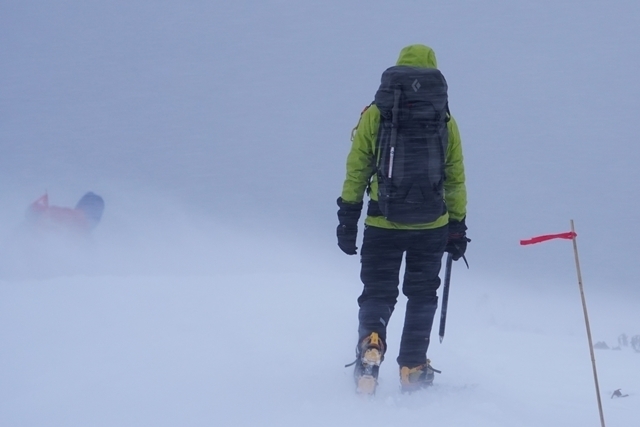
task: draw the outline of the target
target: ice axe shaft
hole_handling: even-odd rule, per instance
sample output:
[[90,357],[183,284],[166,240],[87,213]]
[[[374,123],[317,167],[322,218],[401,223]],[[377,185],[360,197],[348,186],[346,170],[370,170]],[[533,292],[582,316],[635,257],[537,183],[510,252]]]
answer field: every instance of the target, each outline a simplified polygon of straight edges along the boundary
[[442,300],[440,321],[439,330],[439,338],[441,344],[444,338],[446,323],[446,319],[448,303],[449,292],[451,276],[451,273],[453,258],[451,253],[448,253],[446,262],[444,283],[443,288],[443,296]]

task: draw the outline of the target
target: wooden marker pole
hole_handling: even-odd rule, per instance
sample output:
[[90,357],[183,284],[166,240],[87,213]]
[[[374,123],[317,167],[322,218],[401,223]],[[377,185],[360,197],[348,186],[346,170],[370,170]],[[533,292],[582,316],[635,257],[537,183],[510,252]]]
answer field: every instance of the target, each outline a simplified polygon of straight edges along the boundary
[[575,259],[578,281],[582,303],[585,321],[592,364],[593,373],[597,397],[600,419],[601,423],[601,427],[605,427],[605,423],[599,387],[594,350],[589,320],[584,292],[581,272],[578,253],[576,236],[574,226],[574,221],[571,219],[571,230],[573,234],[573,238],[572,239]]

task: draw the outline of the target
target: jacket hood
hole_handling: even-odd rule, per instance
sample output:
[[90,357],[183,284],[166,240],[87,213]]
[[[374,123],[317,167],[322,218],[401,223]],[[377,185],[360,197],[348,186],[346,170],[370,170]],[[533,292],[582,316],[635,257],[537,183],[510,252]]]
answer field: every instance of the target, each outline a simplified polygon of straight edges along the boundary
[[437,68],[437,63],[434,51],[430,47],[419,44],[415,44],[404,47],[401,51],[396,65],[408,66],[424,68]]

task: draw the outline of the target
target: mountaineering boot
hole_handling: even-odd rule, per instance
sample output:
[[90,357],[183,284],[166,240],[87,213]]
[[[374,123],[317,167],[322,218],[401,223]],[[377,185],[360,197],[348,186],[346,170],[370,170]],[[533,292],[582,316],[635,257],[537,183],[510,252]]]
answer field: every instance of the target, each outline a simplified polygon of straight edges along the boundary
[[412,392],[432,385],[434,378],[434,372],[441,373],[441,372],[433,368],[430,364],[430,360],[428,358],[426,364],[425,364],[410,368],[405,366],[400,367],[400,374],[401,392]]
[[357,350],[357,358],[355,363],[354,376],[356,387],[356,392],[360,394],[366,394],[371,395],[375,393],[379,369],[380,365],[384,358],[385,346],[382,340],[377,333],[373,332],[359,343]]

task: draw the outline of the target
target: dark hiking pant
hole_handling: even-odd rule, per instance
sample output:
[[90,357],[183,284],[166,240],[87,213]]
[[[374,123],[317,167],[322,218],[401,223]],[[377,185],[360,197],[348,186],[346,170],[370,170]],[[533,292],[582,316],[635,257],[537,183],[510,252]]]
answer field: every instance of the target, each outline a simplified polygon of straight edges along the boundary
[[361,279],[365,288],[358,300],[359,308],[359,342],[373,332],[377,332],[386,343],[386,329],[399,295],[399,275],[403,257],[406,252],[406,263],[402,290],[404,295],[408,298],[399,354],[397,361],[400,366],[414,367],[426,363],[426,355],[429,344],[431,331],[438,300],[437,291],[440,285],[439,273],[441,266],[441,261],[447,241],[448,230],[447,226],[435,229],[423,230],[394,230],[367,226],[364,232],[364,239],[361,254]]

